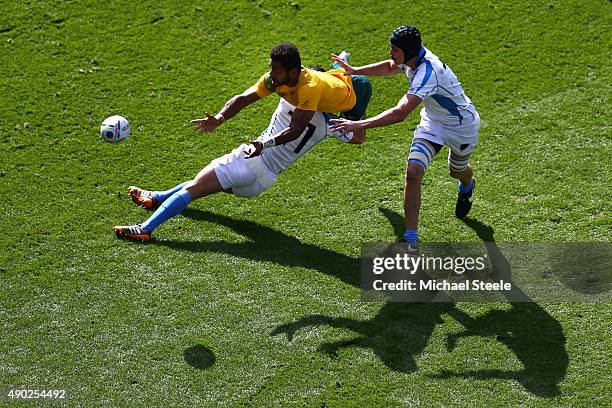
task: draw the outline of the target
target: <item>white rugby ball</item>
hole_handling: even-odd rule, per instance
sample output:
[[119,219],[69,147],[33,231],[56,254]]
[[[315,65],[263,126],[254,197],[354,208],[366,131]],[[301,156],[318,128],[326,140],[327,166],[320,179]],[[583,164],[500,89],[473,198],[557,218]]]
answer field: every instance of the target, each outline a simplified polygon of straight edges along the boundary
[[123,117],[118,115],[114,115],[105,119],[102,124],[100,129],[100,133],[101,137],[105,142],[114,143],[119,143],[125,140],[129,137],[130,131],[130,126],[128,121]]

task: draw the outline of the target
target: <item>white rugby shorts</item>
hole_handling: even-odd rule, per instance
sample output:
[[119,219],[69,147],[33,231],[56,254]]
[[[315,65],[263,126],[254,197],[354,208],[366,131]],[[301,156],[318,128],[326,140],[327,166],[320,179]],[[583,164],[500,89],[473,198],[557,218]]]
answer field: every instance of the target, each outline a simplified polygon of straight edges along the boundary
[[270,188],[274,184],[277,175],[268,168],[263,162],[260,156],[248,159],[244,158],[244,151],[247,147],[247,144],[242,144],[231,152],[212,161],[211,164],[220,183],[224,189],[231,189],[234,195],[241,197],[253,197],[258,195]]
[[476,147],[478,139],[478,133],[480,126],[480,119],[478,115],[474,121],[468,124],[450,125],[442,125],[431,120],[426,114],[422,114],[420,122],[414,132],[414,137],[424,139],[440,145],[446,145],[455,153],[461,156],[470,155]]

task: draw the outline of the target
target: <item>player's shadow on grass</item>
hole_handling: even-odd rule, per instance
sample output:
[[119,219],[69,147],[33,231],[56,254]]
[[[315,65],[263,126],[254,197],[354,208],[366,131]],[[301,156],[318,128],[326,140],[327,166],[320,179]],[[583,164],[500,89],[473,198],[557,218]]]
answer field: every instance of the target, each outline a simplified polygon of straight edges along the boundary
[[[412,373],[418,370],[415,357],[424,350],[437,324],[443,323],[442,314],[452,314],[457,310],[454,303],[450,302],[422,303],[403,303],[387,302],[371,320],[358,320],[341,317],[333,317],[321,315],[313,315],[304,317],[293,322],[279,326],[273,331],[272,335],[285,334],[289,340],[293,339],[294,334],[299,330],[306,327],[324,325],[342,329],[348,329],[359,335],[351,339],[328,343],[324,343],[318,347],[318,351],[326,353],[331,356],[336,356],[340,349],[350,347],[358,347],[372,350],[386,366],[393,370],[406,373]],[[403,217],[397,213],[381,208],[380,210],[394,228],[395,236],[401,236],[403,232]]]
[[[481,316],[474,318],[464,313],[453,314],[453,317],[465,327],[463,331],[451,335],[446,339],[449,352],[456,348],[459,339],[475,336],[493,337],[513,352],[523,365],[523,370],[482,369],[457,371],[459,372],[443,371],[437,377],[442,378],[457,377],[483,379],[513,379],[519,382],[529,391],[536,395],[544,397],[552,397],[560,394],[559,383],[565,376],[568,365],[568,356],[565,346],[565,338],[560,323],[518,288],[511,293],[511,308],[502,310],[494,309]],[[493,228],[473,219],[464,219],[465,224],[472,229],[485,244],[493,269],[494,279],[512,282],[510,265],[495,242]]]
[[[417,371],[415,356],[423,351],[436,325],[443,322],[442,315],[448,314],[463,325],[465,330],[448,336],[447,343],[450,352],[455,348],[459,339],[472,336],[492,336],[513,351],[524,367],[519,371],[486,369],[482,370],[444,371],[434,377],[441,378],[460,377],[482,379],[512,379],[518,381],[530,392],[539,396],[559,395],[558,383],[564,378],[568,363],[565,341],[560,324],[544,310],[519,290],[514,292],[510,309],[493,309],[484,315],[475,318],[456,308],[455,303],[386,303],[372,319],[362,321],[348,318],[311,315],[277,327],[271,334],[286,334],[290,340],[296,331],[307,326],[325,325],[350,330],[359,335],[351,339],[323,344],[318,349],[333,356],[344,347],[359,347],[371,349],[390,369],[407,373]],[[223,241],[197,242],[156,241],[157,244],[181,250],[218,252],[253,260],[269,261],[288,266],[298,266],[316,270],[338,278],[350,285],[360,287],[360,259],[304,243],[279,231],[245,220],[239,220],[197,209],[189,209],[183,213],[186,217],[223,225],[246,237],[250,238],[252,242],[231,243]],[[474,220],[466,219],[465,224],[473,229],[485,244],[497,278],[511,281],[509,264],[495,243],[492,228]],[[402,235],[403,219],[399,214],[380,208],[392,226],[397,236]]]
[[[462,324],[466,330],[448,336],[447,345],[449,352],[455,348],[459,339],[471,336],[493,336],[513,352],[523,365],[523,370],[467,370],[458,372],[444,371],[433,377],[440,378],[459,377],[481,379],[511,379],[519,382],[531,393],[544,397],[559,395],[559,382],[564,378],[568,364],[568,356],[565,347],[565,340],[560,324],[538,305],[533,303],[520,289],[512,293],[511,308],[507,310],[493,309],[483,316],[473,318],[450,303],[386,303],[372,319],[364,321],[319,315],[312,315],[278,327],[273,331],[273,335],[284,333],[291,340],[296,332],[304,327],[322,325],[347,329],[359,334],[358,338],[319,345],[319,350],[335,356],[339,349],[346,347],[360,347],[372,349],[390,369],[405,372],[411,372],[417,369],[414,357],[424,349],[436,324],[442,323],[441,314],[447,314]],[[509,264],[495,243],[492,228],[477,221],[468,219],[464,223],[474,230],[485,244],[494,269],[495,279],[511,280]],[[384,209],[380,209],[394,227],[396,235],[400,235],[403,227],[402,216]]]
[[[436,325],[442,323],[441,315],[455,307],[452,303],[414,303],[410,304],[398,303],[386,303],[372,321],[358,321],[342,318],[329,318],[325,316],[312,316],[294,323],[277,328],[273,334],[288,333],[309,325],[326,324],[338,327],[346,327],[362,335],[358,338],[346,341],[321,345],[320,350],[333,355],[342,347],[358,346],[371,349],[391,369],[403,372],[414,372],[417,368],[413,356],[420,353],[425,347]],[[302,242],[295,238],[279,231],[247,220],[240,220],[196,209],[188,209],[182,214],[192,219],[209,222],[225,226],[237,233],[250,239],[251,242],[234,243],[223,241],[179,241],[157,240],[152,243],[176,249],[197,252],[208,251],[227,254],[252,260],[267,261],[289,266],[297,266],[317,270],[328,275],[333,276],[352,286],[360,287],[360,259]],[[381,210],[388,218],[392,217],[396,222],[391,222],[395,228],[402,219],[401,215],[386,210]],[[398,228],[395,233],[400,236]]]
[[430,337],[437,324],[443,323],[441,316],[445,313],[451,313],[455,306],[451,303],[399,303],[387,302],[371,320],[358,320],[341,317],[333,317],[321,315],[311,315],[277,327],[271,334],[274,335],[285,334],[291,342],[296,332],[304,327],[325,325],[331,327],[351,330],[359,335],[351,339],[321,344],[317,349],[335,358],[340,349],[350,347],[358,347],[372,350],[388,368],[399,372],[410,373],[417,371],[415,357],[423,351],[427,345]]
[[206,211],[195,209],[186,209],[182,214],[192,219],[222,225],[251,240],[247,242],[234,243],[225,241],[181,241],[159,240],[152,241],[153,244],[166,246],[175,249],[196,252],[212,252],[228,254],[250,260],[267,261],[283,265],[303,267],[316,270],[337,278],[350,285],[360,287],[360,259],[322,248],[315,245],[304,243],[294,237],[285,234],[277,230],[247,220],[235,219]]

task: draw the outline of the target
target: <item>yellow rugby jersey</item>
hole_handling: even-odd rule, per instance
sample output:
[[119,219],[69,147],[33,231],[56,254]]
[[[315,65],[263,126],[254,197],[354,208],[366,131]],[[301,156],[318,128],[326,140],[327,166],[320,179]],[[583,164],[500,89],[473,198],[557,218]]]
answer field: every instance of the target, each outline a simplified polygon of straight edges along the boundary
[[347,111],[353,108],[356,102],[356,97],[353,89],[351,77],[342,69],[336,69],[325,72],[320,72],[302,67],[298,84],[293,87],[284,85],[275,87],[272,83],[268,73],[264,74],[252,88],[261,99],[275,92],[298,109],[334,113]]

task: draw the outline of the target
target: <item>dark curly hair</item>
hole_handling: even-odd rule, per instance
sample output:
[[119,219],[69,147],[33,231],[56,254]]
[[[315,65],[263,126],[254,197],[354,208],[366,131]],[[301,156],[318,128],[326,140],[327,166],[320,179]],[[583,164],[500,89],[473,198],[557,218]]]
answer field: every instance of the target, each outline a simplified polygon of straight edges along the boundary
[[298,49],[294,44],[290,43],[282,43],[273,48],[270,53],[270,58],[272,61],[279,62],[284,69],[288,71],[294,68],[300,70],[301,68],[301,60]]

